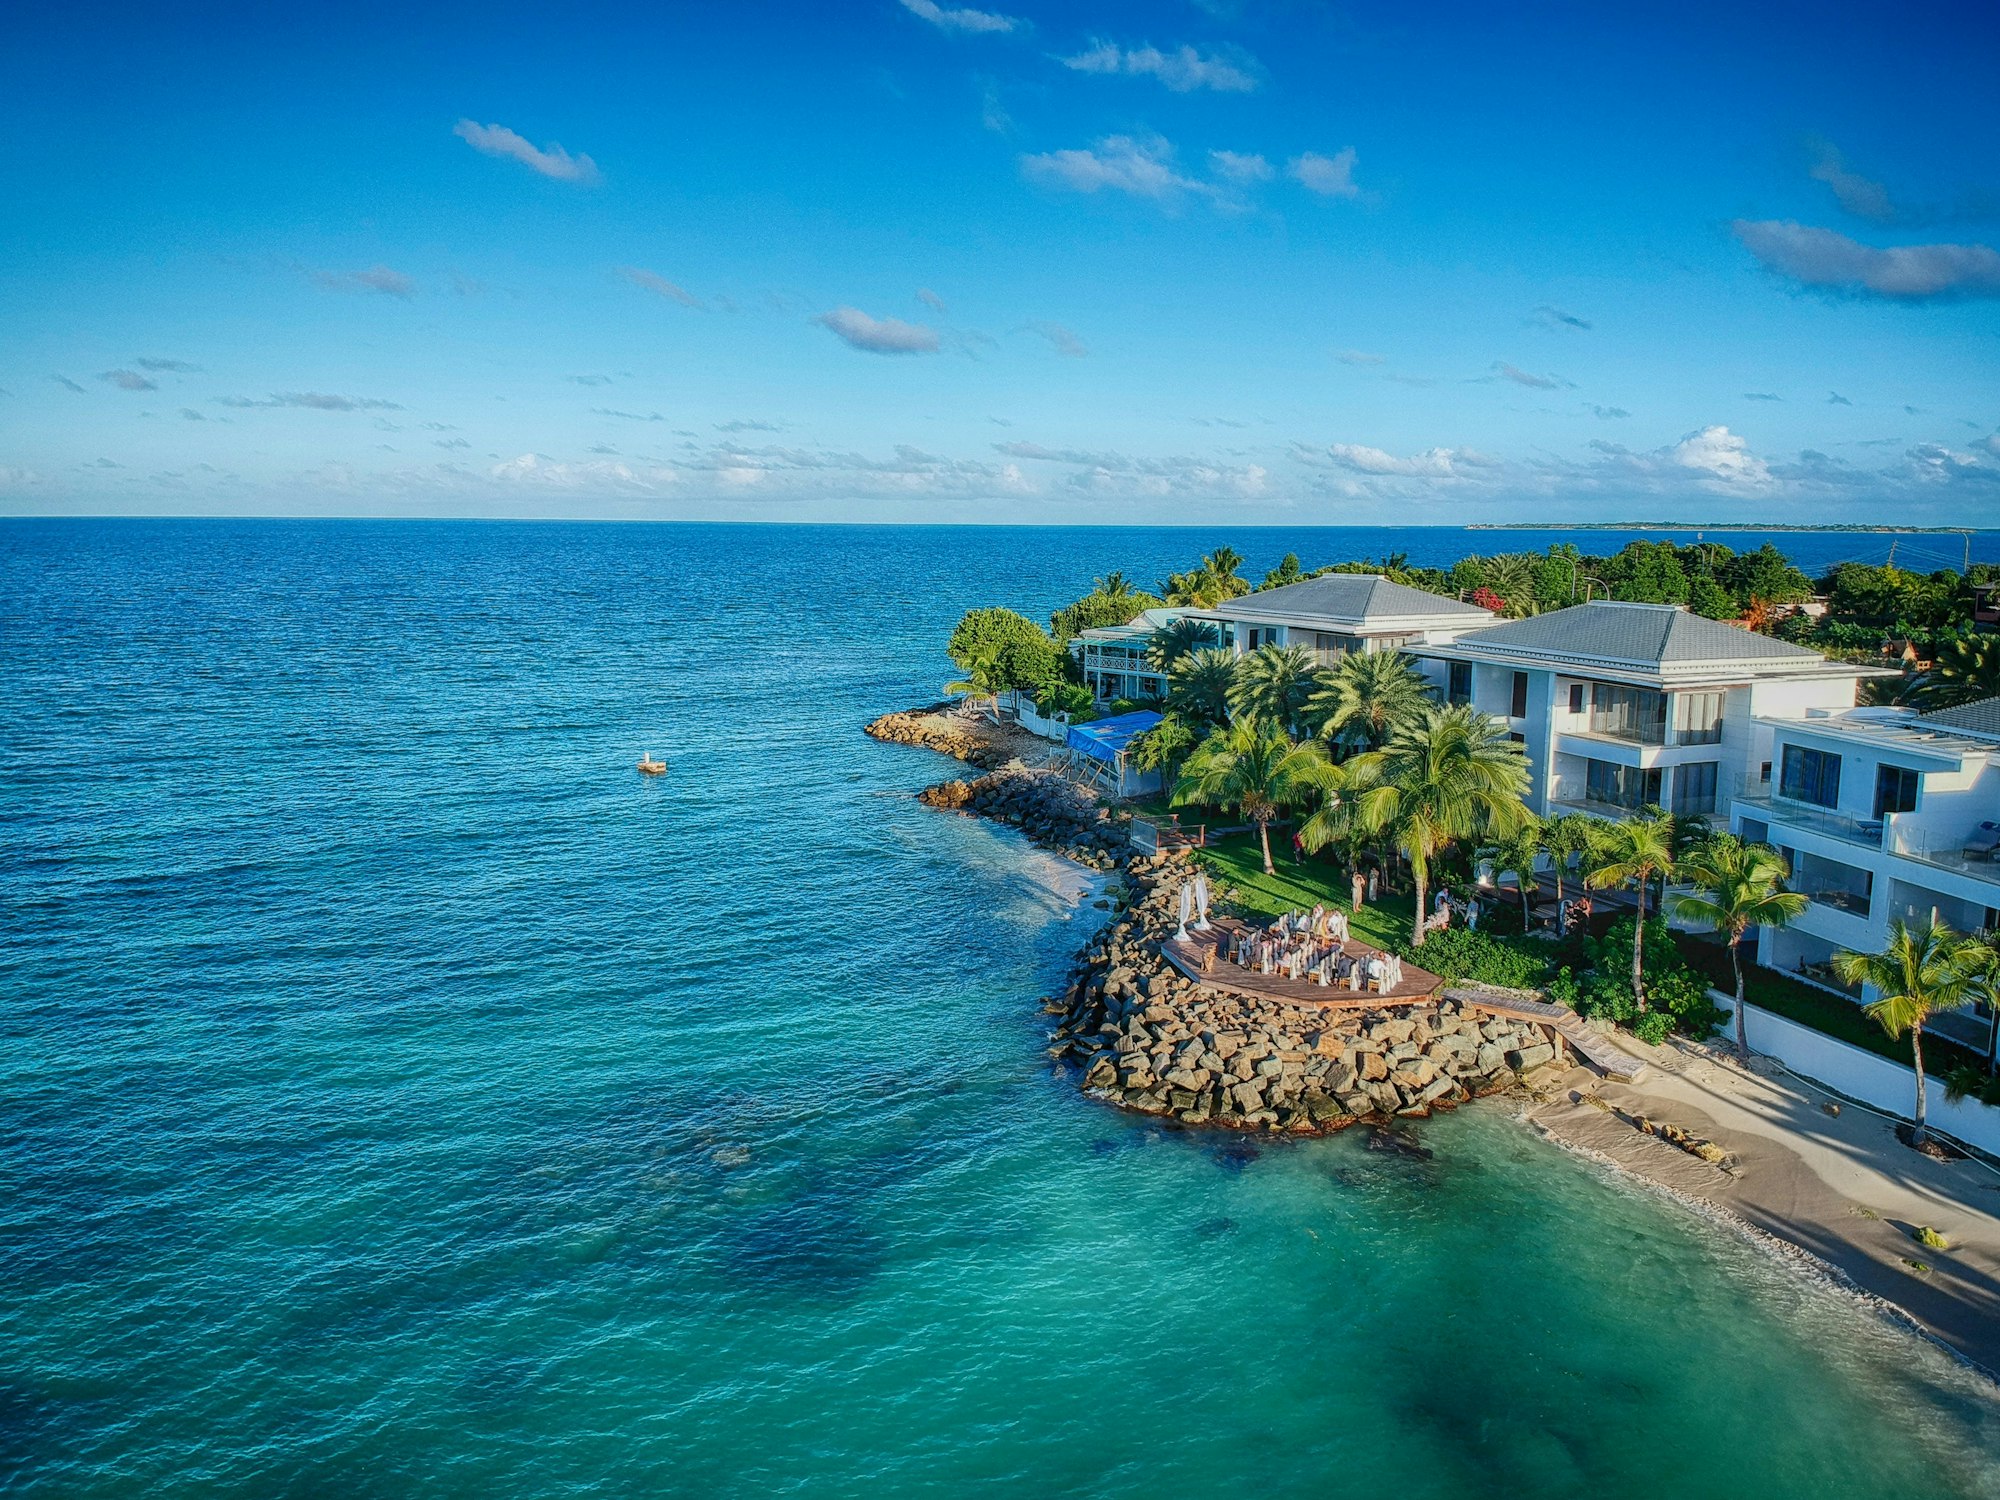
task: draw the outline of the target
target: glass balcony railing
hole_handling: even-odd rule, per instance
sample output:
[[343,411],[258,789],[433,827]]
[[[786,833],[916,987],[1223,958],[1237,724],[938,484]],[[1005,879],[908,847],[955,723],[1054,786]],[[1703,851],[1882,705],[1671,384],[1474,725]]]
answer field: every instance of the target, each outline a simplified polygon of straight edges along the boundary
[[1820,834],[1865,848],[1880,849],[1884,847],[1885,821],[1880,819],[1864,819],[1778,796],[1768,782],[1753,780],[1735,795],[1735,805],[1754,809],[1770,823]]

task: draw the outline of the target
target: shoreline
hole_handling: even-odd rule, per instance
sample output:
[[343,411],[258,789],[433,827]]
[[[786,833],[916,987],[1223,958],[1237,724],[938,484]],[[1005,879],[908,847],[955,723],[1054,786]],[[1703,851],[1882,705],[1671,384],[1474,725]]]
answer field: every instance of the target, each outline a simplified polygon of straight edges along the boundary
[[[1542,1137],[1748,1240],[1821,1285],[1934,1344],[1989,1381],[2000,1386],[2000,1175],[1974,1159],[1940,1163],[1900,1144],[1888,1119],[1832,1095],[1759,1056],[1747,1072],[1723,1050],[1682,1043],[1654,1048],[1631,1042],[1652,1064],[1639,1082],[1614,1082],[1581,1067],[1505,1090],[1521,1120]],[[1125,1013],[1079,1028],[1078,1005],[1105,1004],[1103,949],[1125,929],[1145,926],[1142,908],[1167,871],[1124,854],[1111,868],[1078,860],[1057,829],[1042,830],[985,798],[935,797],[928,788],[929,804],[1010,824],[1036,844],[1101,875],[1117,875],[1115,905],[1079,954],[1065,999],[1044,1005],[1060,1022],[1050,1050],[1058,1062],[1082,1072],[1080,1092],[1100,1102],[1130,1109],[1132,1100],[1090,1080],[1116,1053],[1099,1041],[1098,1024],[1123,1042],[1123,1027],[1157,1010],[1149,976],[1134,975],[1130,1000],[1110,999]],[[1356,1123],[1400,1131],[1402,1110],[1378,1117],[1252,1121],[1152,1109],[1162,1124],[1320,1135]],[[986,746],[953,746],[959,759],[1005,772],[1013,729],[985,736]],[[1945,1234],[1947,1250],[1926,1249],[1913,1237],[1919,1225]],[[1684,1146],[1636,1127],[1638,1116],[1690,1138]],[[1436,1101],[1442,1107],[1502,1091],[1464,1088]],[[875,736],[940,749],[921,736]]]

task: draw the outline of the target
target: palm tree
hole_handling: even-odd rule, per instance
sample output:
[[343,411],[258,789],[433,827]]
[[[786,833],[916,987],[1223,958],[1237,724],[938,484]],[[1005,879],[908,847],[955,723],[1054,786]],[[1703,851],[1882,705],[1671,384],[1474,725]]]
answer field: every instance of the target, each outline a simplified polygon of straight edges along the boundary
[[1559,911],[1565,900],[1564,879],[1569,870],[1571,859],[1591,851],[1596,838],[1597,820],[1578,814],[1567,814],[1541,823],[1541,848],[1549,856],[1555,883],[1555,894]]
[[1317,726],[1317,734],[1330,741],[1344,737],[1374,750],[1381,747],[1396,722],[1417,714],[1430,700],[1428,686],[1405,653],[1393,652],[1348,652],[1334,667],[1320,674],[1303,710],[1306,722]]
[[1124,574],[1119,571],[1113,571],[1106,577],[1094,580],[1094,592],[1112,600],[1120,600],[1131,597],[1133,591]]
[[1534,612],[1535,590],[1539,575],[1539,560],[1530,554],[1501,554],[1484,559],[1481,583],[1506,602],[1506,615],[1515,618]]
[[[1505,838],[1530,817],[1523,799],[1530,783],[1526,756],[1491,717],[1466,706],[1427,705],[1421,714],[1396,722],[1383,748],[1358,757],[1344,767],[1354,805],[1352,814],[1359,830],[1388,835],[1408,859],[1416,884],[1412,944],[1423,945],[1426,883],[1432,861],[1449,846],[1473,837]],[[1308,848],[1318,847],[1301,830]]]
[[1919,695],[1927,708],[1935,708],[1961,705],[2000,695],[2000,643],[1989,637],[1970,637],[1953,641],[1938,652],[1934,669],[1924,680]]
[[1170,712],[1163,715],[1157,725],[1135,738],[1131,748],[1135,764],[1142,770],[1160,772],[1164,780],[1172,782],[1180,765],[1197,741],[1193,730],[1177,715]]
[[1481,848],[1478,857],[1489,862],[1495,873],[1510,873],[1515,876],[1523,914],[1523,933],[1527,932],[1532,924],[1531,894],[1535,888],[1537,860],[1543,851],[1540,821],[1529,811],[1524,821],[1516,828]]
[[1926,1090],[1921,1041],[1924,1024],[1934,1015],[1961,1007],[1972,1000],[1973,976],[1959,952],[1963,939],[1934,915],[1926,928],[1916,931],[1900,918],[1891,922],[1888,946],[1879,953],[1836,952],[1832,960],[1835,971],[1846,984],[1873,986],[1880,997],[1862,1008],[1894,1039],[1910,1032],[1916,1087],[1912,1146],[1920,1146],[1926,1138]]
[[1267,830],[1282,810],[1299,804],[1310,792],[1325,789],[1324,770],[1331,770],[1322,750],[1314,742],[1297,743],[1279,727],[1246,718],[1206,738],[1184,764],[1172,797],[1173,805],[1199,804],[1233,808],[1258,828],[1265,874],[1275,873]]
[[1183,617],[1172,620],[1152,633],[1147,648],[1148,661],[1162,672],[1171,672],[1180,660],[1198,650],[1217,645],[1220,638],[1216,626],[1204,620]]
[[1642,943],[1650,881],[1657,875],[1671,879],[1675,864],[1674,844],[1675,821],[1672,815],[1657,808],[1648,808],[1623,821],[1606,824],[1599,830],[1591,852],[1593,867],[1586,877],[1586,884],[1596,888],[1631,884],[1635,891],[1636,915],[1631,980],[1638,1009],[1643,1012],[1648,1007],[1643,986]]
[[1235,597],[1250,592],[1248,585],[1238,574],[1244,558],[1231,547],[1223,545],[1201,559],[1201,569],[1217,581],[1224,591],[1223,598]]
[[1314,653],[1305,646],[1267,644],[1240,658],[1230,696],[1230,707],[1237,716],[1269,720],[1292,729],[1313,686],[1318,668]]
[[968,650],[964,667],[966,678],[945,684],[944,691],[948,694],[963,695],[966,709],[971,710],[982,700],[996,700],[1002,681],[1001,669],[1003,649],[997,641],[979,641]]
[[1237,657],[1226,648],[1210,647],[1196,650],[1180,660],[1170,676],[1170,698],[1179,707],[1199,718],[1215,724],[1228,722],[1231,690],[1234,685]]
[[1674,912],[1684,920],[1700,922],[1726,940],[1735,982],[1735,1026],[1738,1055],[1748,1059],[1745,1011],[1745,986],[1739,946],[1749,927],[1784,928],[1804,912],[1809,902],[1803,894],[1783,889],[1786,867],[1781,857],[1768,845],[1746,842],[1734,834],[1720,833],[1698,846],[1680,865],[1680,873],[1695,889],[1674,898]]

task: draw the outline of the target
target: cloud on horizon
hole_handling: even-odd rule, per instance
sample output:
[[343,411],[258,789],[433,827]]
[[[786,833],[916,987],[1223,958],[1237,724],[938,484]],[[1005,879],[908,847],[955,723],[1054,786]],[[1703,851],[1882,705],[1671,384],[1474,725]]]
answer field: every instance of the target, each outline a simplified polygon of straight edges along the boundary
[[540,149],[510,128],[497,124],[480,124],[469,118],[460,118],[452,133],[483,154],[517,162],[540,175],[553,179],[587,185],[598,183],[602,175],[592,158],[583,154],[572,155],[556,142]]
[[1939,301],[2000,296],[2000,252],[1981,244],[1937,244],[1881,248],[1864,245],[1835,231],[1784,221],[1736,221],[1731,225],[1735,236],[1764,267],[1805,287],[1855,296],[1907,302]]
[[335,412],[348,412],[368,410],[397,411],[406,409],[399,403],[379,398],[354,397],[320,392],[275,393],[268,398],[226,397],[216,398],[216,404],[239,409],[272,408],[293,408]]

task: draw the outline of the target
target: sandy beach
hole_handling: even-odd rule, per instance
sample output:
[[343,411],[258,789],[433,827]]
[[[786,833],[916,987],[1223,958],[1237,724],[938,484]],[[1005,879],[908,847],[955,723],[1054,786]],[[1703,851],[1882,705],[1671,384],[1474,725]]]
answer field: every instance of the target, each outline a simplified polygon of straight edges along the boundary
[[[1746,1071],[1718,1049],[1670,1046],[1644,1049],[1652,1066],[1639,1084],[1611,1083],[1578,1070],[1550,1100],[1529,1110],[1530,1120],[1560,1142],[1599,1157],[1698,1206],[1707,1205],[1818,1259],[1862,1293],[1887,1304],[1945,1346],[2000,1379],[2000,1173],[1976,1159],[1938,1162],[1901,1144],[1892,1122],[1859,1105],[1844,1102],[1760,1057]],[[1632,1118],[1642,1115],[1713,1141],[1729,1154],[1720,1167],[1637,1128]],[[1945,1235],[1949,1249],[1927,1249],[1914,1236],[1919,1225]]]

